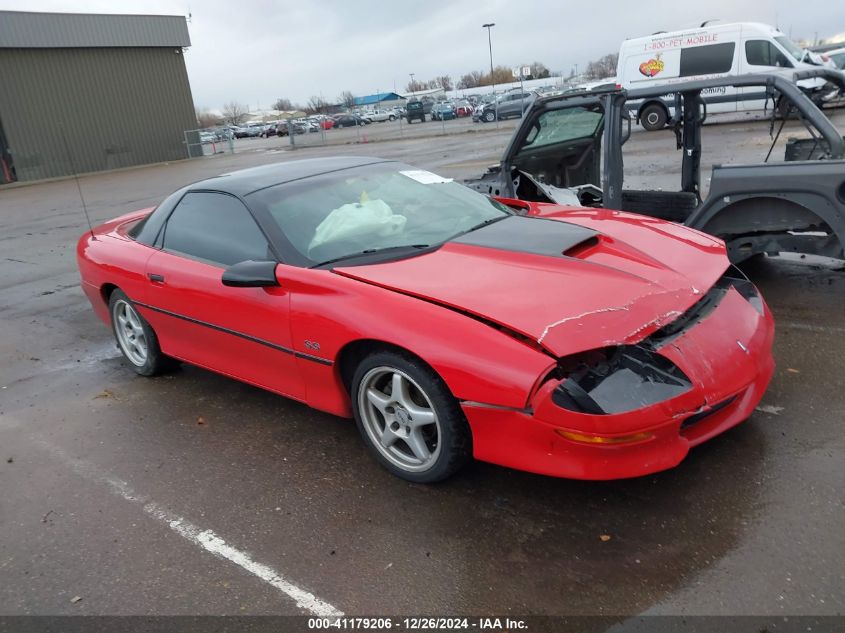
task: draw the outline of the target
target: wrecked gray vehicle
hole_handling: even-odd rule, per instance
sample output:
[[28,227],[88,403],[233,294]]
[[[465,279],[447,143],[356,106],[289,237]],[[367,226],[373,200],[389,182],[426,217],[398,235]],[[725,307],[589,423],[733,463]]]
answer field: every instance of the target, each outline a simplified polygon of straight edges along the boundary
[[[514,134],[499,165],[490,168],[480,179],[465,182],[468,186],[488,195],[535,201],[623,210],[678,222],[722,238],[734,263],[760,253],[795,252],[845,258],[845,141],[836,128],[795,83],[804,78],[821,77],[845,90],[845,73],[825,68],[784,74],[738,76],[678,83],[668,96],[664,88],[627,91],[615,88],[598,92],[581,92],[537,99]],[[713,165],[708,194],[701,198],[701,128],[707,117],[707,96],[725,86],[736,86],[738,96],[749,90],[765,90],[769,102],[771,147],[762,163],[738,165]],[[681,151],[679,191],[623,189],[623,144],[630,138],[632,121],[638,115],[633,103],[658,98],[672,102],[674,114],[670,124],[676,135],[676,148]],[[797,117],[809,133],[809,138],[788,142],[783,161],[769,160],[787,119]]]

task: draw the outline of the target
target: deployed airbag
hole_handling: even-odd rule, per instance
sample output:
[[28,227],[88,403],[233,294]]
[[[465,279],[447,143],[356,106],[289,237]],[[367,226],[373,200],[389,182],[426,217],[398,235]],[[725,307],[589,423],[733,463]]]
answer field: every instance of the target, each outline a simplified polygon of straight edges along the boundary
[[309,251],[314,249],[323,244],[335,241],[353,239],[359,236],[369,236],[388,237],[403,231],[407,220],[406,216],[395,214],[383,200],[370,200],[362,193],[361,201],[354,203],[346,204],[330,212],[326,218],[317,226],[314,236],[309,245]]

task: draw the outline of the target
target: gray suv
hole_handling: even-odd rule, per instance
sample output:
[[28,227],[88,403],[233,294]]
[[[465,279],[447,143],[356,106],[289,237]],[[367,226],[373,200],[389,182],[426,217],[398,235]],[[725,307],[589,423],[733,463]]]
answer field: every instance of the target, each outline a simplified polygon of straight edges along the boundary
[[499,97],[497,101],[492,103],[486,104],[478,113],[473,115],[473,121],[492,122],[496,120],[496,115],[501,120],[514,117],[518,118],[522,116],[524,112],[530,108],[536,97],[535,93],[517,91],[507,93]]

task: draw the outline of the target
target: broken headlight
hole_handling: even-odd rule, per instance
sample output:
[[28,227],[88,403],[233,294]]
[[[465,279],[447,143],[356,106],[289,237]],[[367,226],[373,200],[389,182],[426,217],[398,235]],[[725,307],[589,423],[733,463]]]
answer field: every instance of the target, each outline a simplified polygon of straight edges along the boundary
[[564,378],[552,393],[552,399],[555,404],[570,411],[598,415],[622,413],[642,408],[676,397],[691,388],[691,381],[679,368],[666,358],[641,346],[619,346],[596,350],[559,359],[559,371]]

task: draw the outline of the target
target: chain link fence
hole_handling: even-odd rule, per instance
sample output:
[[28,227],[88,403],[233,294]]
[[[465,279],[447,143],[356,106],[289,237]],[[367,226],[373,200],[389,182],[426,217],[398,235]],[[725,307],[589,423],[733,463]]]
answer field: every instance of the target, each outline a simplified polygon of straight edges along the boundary
[[[185,132],[185,148],[190,158],[233,152],[268,151],[286,151],[303,148],[361,144],[393,140],[444,136],[513,128],[518,125],[521,115],[533,101],[534,86],[523,89],[517,81],[514,85],[496,87],[495,92],[489,87],[459,93],[437,89],[415,93],[403,98],[394,93],[385,93],[354,99],[359,105],[325,105],[319,113],[265,111],[252,113],[241,125]],[[560,78],[548,78],[549,85],[543,87],[545,94],[563,90]],[[422,102],[422,112],[407,109],[408,102]]]

